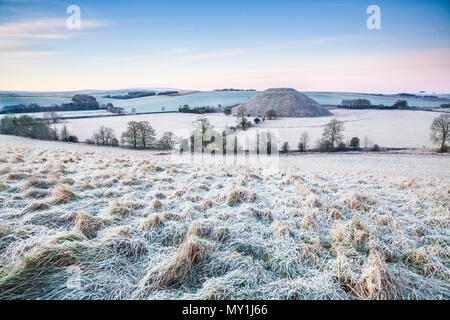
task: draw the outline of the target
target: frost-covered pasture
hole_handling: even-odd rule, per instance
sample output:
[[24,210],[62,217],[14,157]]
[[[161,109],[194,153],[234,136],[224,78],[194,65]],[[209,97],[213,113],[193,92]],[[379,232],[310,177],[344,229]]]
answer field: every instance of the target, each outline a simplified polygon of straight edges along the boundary
[[[358,137],[362,140],[367,136],[372,142],[384,147],[407,148],[433,147],[430,137],[430,128],[432,121],[440,114],[436,112],[398,110],[348,110],[339,109],[331,111],[336,118],[344,122],[345,129],[344,134],[344,142],[350,141],[352,137]],[[165,114],[154,114],[99,118],[74,119],[63,122],[56,125],[59,131],[65,124],[70,133],[74,134],[82,141],[91,138],[94,132],[102,125],[113,129],[118,139],[125,130],[129,121],[148,121],[155,130],[159,138],[165,131],[171,131],[181,138],[187,138],[193,129],[192,123],[200,116],[195,114],[175,113],[167,113]],[[283,118],[275,120],[268,120],[244,132],[239,130],[238,138],[243,141],[246,136],[254,140],[256,136],[257,130],[274,130],[280,138],[280,145],[287,140],[292,150],[296,150],[302,132],[307,131],[311,138],[310,147],[314,147],[317,140],[321,138],[324,126],[334,117],[318,117],[316,118]],[[222,114],[208,114],[202,115],[208,118],[213,126],[220,132],[227,127],[236,126],[236,119],[232,116],[226,116]]]
[[450,299],[449,252],[450,159],[448,155],[369,154],[313,155],[280,157],[278,171],[268,170],[261,164],[242,161],[223,163],[220,157],[191,162],[189,157],[171,157],[144,152],[29,140],[15,137],[0,136],[0,299]]

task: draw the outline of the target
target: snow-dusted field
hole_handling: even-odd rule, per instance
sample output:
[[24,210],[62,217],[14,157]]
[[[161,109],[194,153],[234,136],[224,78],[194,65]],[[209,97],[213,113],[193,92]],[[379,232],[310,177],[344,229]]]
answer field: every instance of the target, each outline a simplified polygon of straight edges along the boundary
[[[344,134],[346,142],[356,135],[362,140],[366,135],[374,143],[387,147],[433,147],[430,138],[430,127],[433,120],[440,113],[419,111],[346,110],[332,110],[336,117],[345,122],[345,130]],[[167,131],[172,131],[180,137],[187,138],[192,128],[192,122],[197,119],[199,115],[189,114],[175,114],[158,114],[105,118],[81,119],[70,120],[57,126],[61,128],[65,123],[71,133],[75,134],[82,141],[92,137],[94,131],[102,125],[113,128],[118,138],[126,129],[127,122],[148,120],[156,130],[158,136]],[[316,141],[320,138],[323,131],[323,126],[334,117],[322,117],[320,118],[287,118],[269,121],[247,131],[238,133],[241,138],[248,134],[252,140],[257,130],[270,128],[279,132],[281,142],[288,141],[292,149],[296,149],[302,132],[307,131],[311,137],[311,145],[315,145]],[[219,131],[223,130],[226,126],[230,127],[237,125],[234,117],[220,114],[210,114],[206,116]]]
[[169,157],[146,152],[29,140],[24,138],[0,136],[0,299],[260,299],[450,299],[449,251],[450,159],[449,155],[399,155],[379,154],[315,155],[280,157],[278,171],[269,171],[257,163],[223,163],[220,156],[192,163],[189,157]]

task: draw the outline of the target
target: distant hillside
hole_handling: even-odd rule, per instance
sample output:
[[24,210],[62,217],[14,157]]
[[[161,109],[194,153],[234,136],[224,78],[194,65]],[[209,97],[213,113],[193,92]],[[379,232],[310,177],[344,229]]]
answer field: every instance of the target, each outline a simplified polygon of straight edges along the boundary
[[274,110],[279,117],[310,117],[331,116],[332,114],[326,109],[320,106],[317,102],[294,89],[288,88],[272,88],[259,93],[237,107],[233,108],[234,114],[239,106],[244,106],[248,115],[253,116],[264,116],[267,111]]
[[63,103],[62,105],[42,106],[36,103],[34,103],[27,105],[23,104],[8,106],[2,107],[4,108],[0,110],[0,114],[17,113],[49,112],[54,111],[75,111],[98,110],[102,108],[97,101],[95,97],[89,95],[81,94],[77,94],[72,97],[72,101],[68,103]]
[[124,99],[124,100],[128,99],[132,99],[156,95],[156,92],[152,91],[147,92],[145,91],[133,91],[128,93],[124,95],[109,95],[103,96],[103,98],[120,99]]

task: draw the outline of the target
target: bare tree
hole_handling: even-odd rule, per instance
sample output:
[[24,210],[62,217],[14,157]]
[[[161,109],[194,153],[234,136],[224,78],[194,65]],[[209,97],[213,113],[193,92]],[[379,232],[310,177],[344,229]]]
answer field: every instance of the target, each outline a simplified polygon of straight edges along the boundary
[[370,149],[368,148],[372,147],[373,143],[369,138],[367,135],[366,135],[363,140],[363,145],[364,149]]
[[48,119],[49,122],[54,124],[60,121],[60,117],[56,112],[52,111],[49,112],[47,112],[44,114],[44,118]]
[[123,144],[125,144],[129,145],[133,148],[137,148],[138,146],[138,122],[134,121],[130,121],[132,122],[128,122],[126,131],[122,133],[121,140]]
[[246,109],[244,105],[242,105],[237,108],[236,118],[238,126],[239,127],[240,127],[244,130],[246,130],[249,125],[249,124],[246,117]]
[[138,135],[140,142],[140,147],[144,149],[148,148],[154,145],[155,139],[155,130],[151,127],[149,122],[147,121],[142,121],[138,123]]
[[65,124],[61,130],[61,141],[66,142],[68,141],[68,135],[69,137],[68,131],[66,126]]
[[191,137],[191,147],[194,152],[196,147],[197,149],[201,143],[201,152],[203,153],[208,146],[209,145],[215,142],[217,134],[215,132],[213,127],[208,119],[204,117],[201,117],[193,122],[194,128]]
[[300,137],[299,148],[300,152],[301,150],[302,152],[307,150],[308,145],[310,141],[310,137],[307,131],[304,131]]
[[450,114],[442,114],[434,119],[431,126],[431,140],[435,143],[440,145],[440,152],[444,152],[448,149],[446,143],[450,141]]
[[163,149],[166,150],[171,150],[174,148],[176,141],[176,137],[173,132],[165,132],[162,136],[160,140],[160,144]]
[[98,131],[94,132],[93,140],[95,144],[100,145],[109,146],[113,145],[116,140],[117,142],[113,129],[107,127],[101,126]]
[[343,137],[344,125],[342,121],[336,119],[332,119],[326,126],[323,133],[323,140],[325,141],[329,141],[331,150],[334,150],[334,145],[342,141]]

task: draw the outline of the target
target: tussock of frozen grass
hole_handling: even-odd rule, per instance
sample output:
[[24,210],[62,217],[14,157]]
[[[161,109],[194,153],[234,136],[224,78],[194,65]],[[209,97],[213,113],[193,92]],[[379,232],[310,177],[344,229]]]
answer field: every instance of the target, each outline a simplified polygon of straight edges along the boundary
[[360,211],[364,211],[367,209],[367,205],[373,205],[375,204],[375,200],[371,197],[358,193],[354,192],[345,199],[345,203],[347,204],[349,208]]
[[227,205],[232,206],[245,202],[253,202],[255,201],[257,196],[254,192],[245,190],[246,189],[237,189],[237,188],[233,186],[227,193],[220,198],[221,201],[226,203]]
[[128,216],[133,215],[137,212],[136,211],[143,208],[143,204],[140,202],[133,199],[115,199],[109,203],[108,211],[109,215],[114,216],[119,216],[124,217]]
[[77,197],[73,191],[66,186],[64,185],[59,185],[53,189],[52,192],[53,202],[57,204],[67,203],[73,200]]
[[380,253],[376,251],[372,251],[369,255],[365,263],[364,263],[361,276],[355,288],[357,293],[366,299],[397,299],[402,287],[396,281],[391,274],[382,258]]
[[159,287],[164,287],[180,285],[186,280],[191,270],[198,264],[204,261],[209,255],[213,249],[213,245],[209,242],[193,236],[188,236],[183,242],[177,250],[175,254],[154,269],[151,269],[142,280],[137,295],[141,296],[145,293]]
[[149,214],[140,224],[140,226],[141,230],[146,231],[147,231],[158,226],[162,223],[162,219],[160,215],[156,214]]
[[68,249],[61,246],[49,246],[42,248],[38,247],[37,249],[23,257],[20,262],[10,269],[5,276],[0,279],[0,298],[3,299],[20,298],[18,297],[26,298],[27,294],[32,297],[36,295],[36,291],[39,292],[39,288],[36,288],[35,283],[38,282],[38,279],[47,273],[51,273],[73,264],[76,263],[77,260],[73,253]]
[[272,225],[273,227],[273,235],[275,238],[277,237],[289,235],[289,230],[287,226],[280,221],[278,220],[274,220]]
[[79,212],[76,217],[75,222],[75,228],[85,235],[86,237],[91,238],[95,237],[98,231],[107,225],[107,221],[103,219],[92,216],[83,212]]
[[328,213],[329,217],[334,220],[338,220],[343,218],[341,213],[337,208],[333,208],[328,211]]
[[[64,145],[48,147],[0,145],[0,152],[7,161],[0,168],[0,299],[7,299],[341,299],[450,299],[448,238],[450,196],[449,175],[445,173],[450,161],[449,157],[395,156],[319,155],[280,159],[280,170],[272,173],[255,164],[226,164],[222,166],[178,161],[138,152],[87,147],[74,150]],[[68,287],[67,282],[75,272],[79,272],[80,288]]]
[[302,227],[309,230],[315,230],[318,228],[316,223],[313,218],[312,215],[309,214],[305,216],[302,221]]
[[431,246],[426,246],[418,248],[406,253],[403,258],[404,263],[415,268],[419,271],[425,276],[432,276],[437,274],[444,275],[449,273],[447,267],[443,264],[442,259],[449,261],[449,255],[447,251],[442,248],[439,244]]

